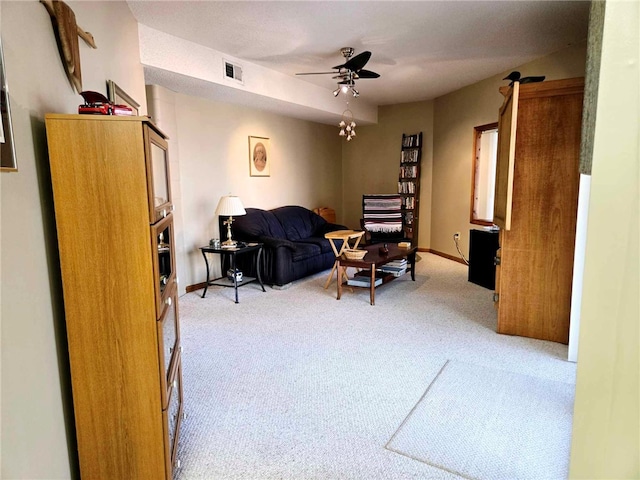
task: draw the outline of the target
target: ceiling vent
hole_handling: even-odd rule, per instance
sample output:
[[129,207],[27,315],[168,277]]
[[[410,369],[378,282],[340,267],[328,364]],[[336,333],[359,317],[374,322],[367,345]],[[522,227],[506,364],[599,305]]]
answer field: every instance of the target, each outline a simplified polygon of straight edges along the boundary
[[234,80],[243,85],[242,67],[238,65],[230,63],[229,61],[223,60],[224,68],[224,76],[225,78]]

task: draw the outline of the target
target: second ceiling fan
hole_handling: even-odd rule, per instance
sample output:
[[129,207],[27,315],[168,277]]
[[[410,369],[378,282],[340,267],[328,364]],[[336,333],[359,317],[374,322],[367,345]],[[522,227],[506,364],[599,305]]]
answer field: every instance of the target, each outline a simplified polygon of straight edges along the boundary
[[338,87],[333,93],[336,97],[341,91],[345,94],[350,91],[354,97],[358,97],[359,93],[355,88],[355,80],[360,79],[377,78],[381,75],[377,73],[363,68],[367,63],[371,56],[371,51],[365,51],[353,57],[354,49],[351,47],[343,47],[340,51],[343,56],[346,60],[343,64],[332,67],[335,71],[327,72],[320,72],[298,73],[295,75],[309,75],[334,74],[333,79],[338,79]]

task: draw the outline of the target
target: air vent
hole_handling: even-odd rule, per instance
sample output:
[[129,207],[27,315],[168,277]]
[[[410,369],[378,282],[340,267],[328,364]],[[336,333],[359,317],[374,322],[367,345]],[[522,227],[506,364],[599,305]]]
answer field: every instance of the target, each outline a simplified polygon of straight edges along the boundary
[[224,74],[225,78],[232,79],[242,84],[243,84],[242,67],[224,60]]

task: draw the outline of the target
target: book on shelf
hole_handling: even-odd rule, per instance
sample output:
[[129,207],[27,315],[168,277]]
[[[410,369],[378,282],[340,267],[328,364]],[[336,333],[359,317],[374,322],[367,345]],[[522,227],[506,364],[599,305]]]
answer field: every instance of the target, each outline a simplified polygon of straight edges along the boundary
[[400,177],[403,178],[417,178],[417,166],[413,165],[406,165],[401,167],[400,172]]
[[406,150],[402,151],[401,156],[401,163],[417,163],[418,161],[418,152],[417,148],[412,150]]
[[405,258],[401,259],[391,261],[384,265],[385,266],[401,267],[406,265],[407,263],[407,259]]
[[390,264],[386,264],[380,267],[379,270],[385,272],[395,272],[403,270],[406,270],[407,266],[406,262],[403,264],[393,264],[395,265]]
[[[364,276],[357,276],[351,279],[348,279],[347,284],[351,286],[371,287],[371,281],[370,277]],[[382,278],[376,278],[373,286],[378,286],[382,284]]]
[[415,183],[410,181],[402,181],[398,182],[398,193],[405,194],[414,194],[415,192]]
[[403,199],[402,206],[405,210],[411,210],[415,208],[415,198],[413,197],[407,197]]
[[391,274],[395,277],[399,277],[403,275],[407,272],[407,268],[406,265],[400,269],[396,269],[391,267],[383,266],[380,270],[385,273]]
[[412,135],[407,135],[403,137],[403,147],[419,147],[419,134],[416,134]]

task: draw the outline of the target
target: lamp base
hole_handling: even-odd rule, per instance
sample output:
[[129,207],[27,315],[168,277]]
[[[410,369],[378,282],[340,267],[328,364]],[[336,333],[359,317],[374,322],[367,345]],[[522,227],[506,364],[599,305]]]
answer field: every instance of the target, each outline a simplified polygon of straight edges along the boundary
[[233,221],[233,216],[230,216],[227,220],[222,223],[227,226],[227,240],[223,242],[222,241],[222,246],[228,248],[237,246],[237,241],[233,240],[232,237],[231,230],[231,226],[234,220]]

